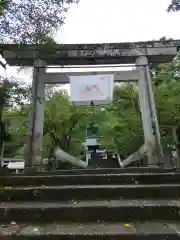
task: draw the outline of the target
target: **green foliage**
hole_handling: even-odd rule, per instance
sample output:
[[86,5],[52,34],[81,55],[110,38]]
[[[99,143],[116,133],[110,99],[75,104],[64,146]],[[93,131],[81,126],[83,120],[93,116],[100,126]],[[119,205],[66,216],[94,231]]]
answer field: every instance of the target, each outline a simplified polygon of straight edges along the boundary
[[13,105],[14,103],[18,105],[22,105],[29,94],[29,89],[25,86],[21,86],[21,82],[17,82],[16,79],[12,78],[8,78],[8,79],[0,77],[0,110],[2,114],[2,111],[5,107],[9,107]]
[[8,4],[10,1],[8,0],[0,0],[0,17],[3,13],[5,8],[6,9],[7,8]]
[[138,104],[138,95],[136,87],[132,84],[126,84],[122,86],[117,86],[114,91],[114,100],[111,106],[107,107],[103,117],[103,121],[99,124],[100,134],[100,141],[109,151],[113,151],[118,152],[124,155],[128,155],[137,149],[142,141],[142,133],[140,116]]
[[[6,126],[8,121],[9,123],[9,119],[5,117],[7,116],[7,114],[9,118],[11,114],[10,109],[11,108],[16,106],[14,105],[23,106],[24,104],[24,102],[28,94],[27,88],[26,87],[22,87],[19,83],[12,78],[8,79],[5,79],[1,78],[0,81],[0,123],[4,125],[5,124]],[[6,132],[5,134],[3,129],[1,129],[0,136],[0,150],[2,150],[3,141],[5,141],[6,144],[11,143],[12,143],[13,139],[12,138],[12,134],[14,138],[14,136],[13,134],[9,132],[9,128],[7,132],[7,128],[6,127]],[[9,149],[12,153],[15,145],[11,144],[12,146],[12,148],[7,148],[6,146],[6,149]],[[16,148],[17,151],[17,149],[20,145],[19,144]],[[17,110],[14,112],[17,113]]]
[[20,157],[24,156],[24,145],[27,140],[28,134],[28,120],[29,110],[29,106],[25,105],[26,106],[11,109],[10,111],[6,111],[3,115],[3,119],[8,123],[8,133],[10,134],[11,138],[10,140],[5,142],[5,147],[4,156],[11,157]]
[[55,146],[60,146],[64,150],[68,152],[72,153],[78,156],[83,149],[82,144],[84,140],[85,134],[85,125],[86,119],[88,115],[88,109],[79,108],[72,106],[68,101],[68,95],[66,91],[61,91],[54,94],[52,98],[46,102],[45,114],[44,131],[44,155],[51,156]]
[[22,0],[17,1],[15,0],[11,0],[5,9],[4,8],[4,3],[2,6],[5,11],[1,12],[2,14],[0,20],[0,42],[19,43],[27,44],[28,43],[34,44],[40,43],[38,44],[47,43],[51,44],[54,42],[53,39],[58,29],[64,22],[65,18],[65,14],[71,4],[79,2],[76,0],[30,0],[26,1]]

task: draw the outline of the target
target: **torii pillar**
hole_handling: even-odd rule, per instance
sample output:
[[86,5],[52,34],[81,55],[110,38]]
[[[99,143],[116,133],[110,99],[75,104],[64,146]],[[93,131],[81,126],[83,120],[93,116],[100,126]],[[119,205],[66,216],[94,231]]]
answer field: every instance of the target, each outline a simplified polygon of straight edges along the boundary
[[36,59],[34,63],[33,75],[32,92],[32,97],[30,113],[29,118],[29,134],[27,144],[25,151],[25,167],[28,169],[34,169],[34,170],[38,168],[42,165],[41,162],[41,153],[43,137],[44,114],[44,102],[45,86],[45,82],[44,82],[42,77],[40,76],[43,75],[46,71],[46,62],[40,59]]
[[138,80],[139,88],[139,93],[140,107],[142,120],[144,135],[144,140],[146,145],[148,149],[148,165],[156,165],[163,160],[163,153],[160,138],[160,134],[155,105],[154,96],[152,86],[152,81],[148,65],[148,61],[147,57],[143,56],[139,56],[136,60],[137,69],[139,70],[139,82]]

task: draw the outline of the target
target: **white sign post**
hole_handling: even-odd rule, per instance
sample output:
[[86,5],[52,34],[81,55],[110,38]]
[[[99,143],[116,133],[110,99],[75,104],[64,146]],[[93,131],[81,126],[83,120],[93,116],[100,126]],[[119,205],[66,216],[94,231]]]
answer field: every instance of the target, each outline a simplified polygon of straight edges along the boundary
[[79,76],[70,76],[70,102],[75,105],[78,106],[103,105],[109,104],[112,100],[113,96],[114,78],[114,75],[110,74],[107,75],[99,75]]

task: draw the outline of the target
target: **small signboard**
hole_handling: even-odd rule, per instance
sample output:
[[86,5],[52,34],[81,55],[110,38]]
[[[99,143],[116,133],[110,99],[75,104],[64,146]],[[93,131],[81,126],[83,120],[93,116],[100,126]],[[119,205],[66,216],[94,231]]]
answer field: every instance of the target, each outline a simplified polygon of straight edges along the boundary
[[113,95],[114,79],[114,75],[110,74],[106,74],[108,75],[97,75],[77,76],[70,76],[70,100],[74,105],[81,106],[101,105],[105,105],[108,104],[112,101]]

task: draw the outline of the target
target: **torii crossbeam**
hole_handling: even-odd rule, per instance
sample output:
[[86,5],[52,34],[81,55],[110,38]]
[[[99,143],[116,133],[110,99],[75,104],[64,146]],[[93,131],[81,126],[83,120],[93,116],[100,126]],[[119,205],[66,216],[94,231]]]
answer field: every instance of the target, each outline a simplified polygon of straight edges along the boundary
[[0,44],[0,53],[7,61],[9,65],[16,66],[33,66],[36,59],[43,59],[47,65],[88,65],[97,64],[95,65],[104,64],[126,64],[135,63],[138,56],[146,56],[149,63],[153,63],[157,64],[171,61],[179,50],[180,40],[170,40],[166,41],[159,41],[137,42],[114,43],[92,44],[68,44],[46,45],[27,45],[5,44]]

